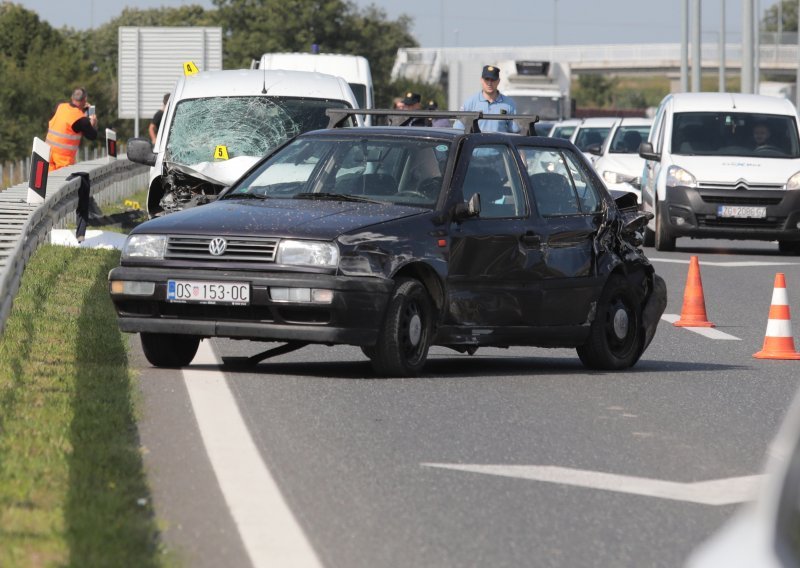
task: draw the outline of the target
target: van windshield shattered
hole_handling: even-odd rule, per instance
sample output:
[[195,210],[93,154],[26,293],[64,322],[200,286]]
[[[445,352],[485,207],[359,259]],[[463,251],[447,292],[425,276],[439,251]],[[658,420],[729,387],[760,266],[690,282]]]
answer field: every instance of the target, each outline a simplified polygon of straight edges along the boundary
[[740,156],[782,158],[800,158],[800,146],[796,124],[793,116],[750,113],[716,112],[695,112],[691,113],[676,113],[673,120],[672,143],[672,154],[714,156]]
[[218,158],[233,158],[241,156],[262,156],[296,134],[327,127],[328,119],[325,113],[325,108],[350,108],[349,104],[338,100],[255,96],[242,97],[220,97],[183,100],[177,105],[168,138],[165,157],[166,161],[189,165],[213,161]]

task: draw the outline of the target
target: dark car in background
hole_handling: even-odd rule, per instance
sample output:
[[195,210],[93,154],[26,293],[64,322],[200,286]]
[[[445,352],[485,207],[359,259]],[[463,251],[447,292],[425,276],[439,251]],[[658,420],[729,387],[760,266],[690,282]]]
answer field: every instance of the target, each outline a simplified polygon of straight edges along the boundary
[[[109,273],[110,290],[122,331],[140,333],[144,353],[154,366],[179,367],[191,363],[201,338],[222,337],[285,343],[288,350],[312,343],[359,345],[379,375],[411,376],[421,372],[432,344],[471,354],[480,347],[538,346],[576,348],[581,361],[592,369],[625,369],[635,364],[652,339],[666,303],[666,288],[641,250],[641,231],[648,218],[628,195],[617,205],[578,149],[568,141],[534,136],[479,132],[477,120],[491,118],[477,113],[419,112],[426,117],[446,115],[466,125],[466,129],[414,127],[333,127],[299,135],[266,157],[212,203],[148,221],[131,231],[118,266]],[[329,110],[332,125],[343,123],[355,111]],[[398,111],[366,111],[376,116]]]

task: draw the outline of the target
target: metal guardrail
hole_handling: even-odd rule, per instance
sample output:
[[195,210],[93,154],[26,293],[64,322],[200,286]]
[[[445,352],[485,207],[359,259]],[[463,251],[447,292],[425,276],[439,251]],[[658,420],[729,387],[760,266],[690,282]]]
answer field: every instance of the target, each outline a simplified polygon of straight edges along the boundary
[[27,204],[27,183],[15,185],[0,192],[0,334],[3,331],[28,260],[40,245],[47,241],[50,230],[74,222],[80,184],[80,179],[65,180],[71,173],[88,172],[91,180],[91,194],[97,204],[101,206],[118,201],[147,186],[149,168],[129,161],[123,156],[117,159],[103,158],[84,162],[51,172],[48,177],[46,196],[44,203],[37,205]]

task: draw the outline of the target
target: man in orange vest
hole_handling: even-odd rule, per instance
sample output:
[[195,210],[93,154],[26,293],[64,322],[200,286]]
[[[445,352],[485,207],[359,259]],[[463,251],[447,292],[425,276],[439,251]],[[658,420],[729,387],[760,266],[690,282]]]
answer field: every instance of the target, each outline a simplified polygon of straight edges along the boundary
[[49,122],[46,142],[51,146],[49,171],[52,171],[75,163],[81,140],[82,135],[91,140],[97,140],[97,116],[93,113],[87,116],[87,110],[90,106],[87,101],[87,93],[85,88],[79,87],[74,89],[70,102],[60,103]]

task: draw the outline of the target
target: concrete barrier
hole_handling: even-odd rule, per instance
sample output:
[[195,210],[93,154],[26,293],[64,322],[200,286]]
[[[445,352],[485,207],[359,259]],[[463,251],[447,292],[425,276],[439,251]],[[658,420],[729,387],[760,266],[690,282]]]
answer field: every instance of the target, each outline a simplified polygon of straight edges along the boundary
[[91,194],[97,204],[101,206],[117,202],[147,187],[149,167],[129,162],[124,155],[116,159],[103,158],[78,163],[49,173],[45,200],[42,204],[30,205],[26,202],[28,183],[18,184],[0,192],[0,334],[3,331],[28,260],[41,244],[47,242],[50,229],[63,228],[69,223],[74,223],[80,179],[66,180],[74,172],[89,172],[91,181]]

